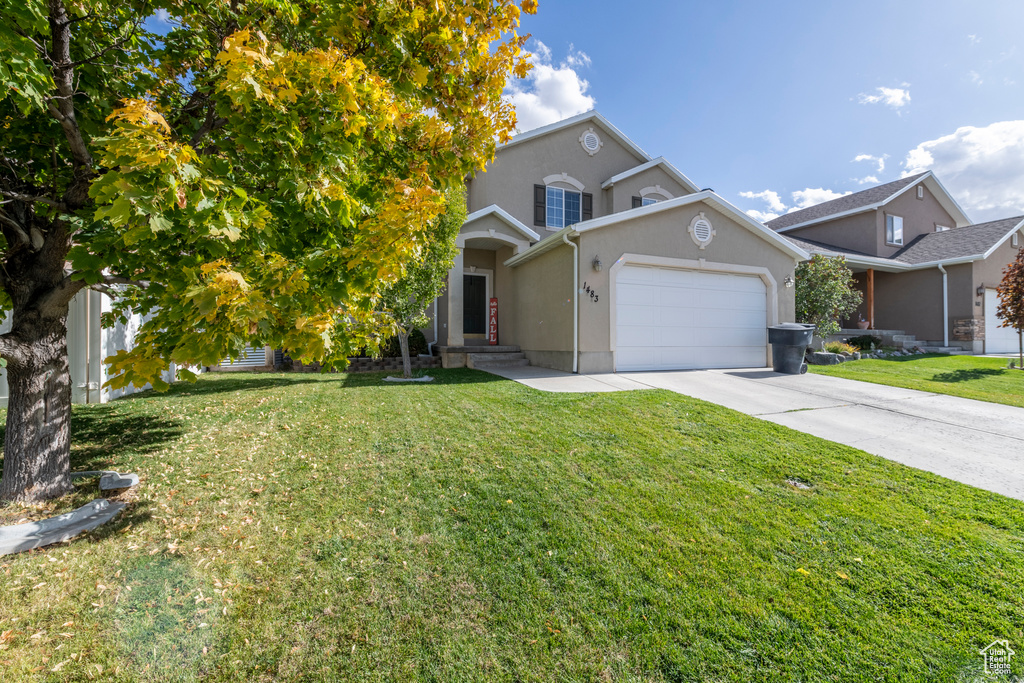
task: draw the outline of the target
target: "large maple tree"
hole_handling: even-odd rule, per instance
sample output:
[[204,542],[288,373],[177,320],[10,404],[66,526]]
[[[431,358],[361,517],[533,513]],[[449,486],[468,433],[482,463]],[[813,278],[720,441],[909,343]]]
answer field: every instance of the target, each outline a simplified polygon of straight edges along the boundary
[[430,223],[443,208],[442,189],[485,163],[514,129],[514,111],[500,96],[508,78],[528,69],[516,30],[521,12],[535,12],[534,0],[341,0],[321,2],[282,0],[0,0],[0,305],[13,325],[0,339],[10,389],[0,499],[41,500],[69,492],[70,392],[66,338],[69,301],[88,287],[116,296],[116,315],[146,314],[134,348],[109,359],[114,385],[161,383],[170,362],[183,366],[213,364],[250,344],[279,346],[295,357],[336,362],[356,343],[361,324],[371,320],[377,294],[426,248]]

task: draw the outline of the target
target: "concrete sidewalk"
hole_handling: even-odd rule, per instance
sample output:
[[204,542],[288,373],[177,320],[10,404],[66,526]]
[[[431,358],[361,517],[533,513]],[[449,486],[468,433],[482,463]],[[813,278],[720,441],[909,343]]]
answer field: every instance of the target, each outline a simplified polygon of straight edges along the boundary
[[1015,407],[814,374],[784,376],[765,369],[681,371],[613,374],[609,375],[574,375],[536,367],[502,369],[497,374],[544,391],[584,392],[660,388],[712,402],[763,419],[1000,494],[1024,500],[1024,409]]

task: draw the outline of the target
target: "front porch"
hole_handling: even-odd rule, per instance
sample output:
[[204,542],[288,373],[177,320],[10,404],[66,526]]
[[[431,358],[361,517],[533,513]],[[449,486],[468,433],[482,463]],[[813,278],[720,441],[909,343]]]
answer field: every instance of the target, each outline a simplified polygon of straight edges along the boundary
[[[469,215],[457,238],[458,253],[448,274],[448,288],[437,301],[438,321],[437,348],[444,367],[473,367],[478,362],[526,363],[515,340],[515,294],[512,281],[512,271],[504,265],[507,260],[539,239],[539,235],[496,206]],[[486,359],[473,359],[477,354],[489,354]],[[493,357],[494,354],[514,354],[511,356]]]

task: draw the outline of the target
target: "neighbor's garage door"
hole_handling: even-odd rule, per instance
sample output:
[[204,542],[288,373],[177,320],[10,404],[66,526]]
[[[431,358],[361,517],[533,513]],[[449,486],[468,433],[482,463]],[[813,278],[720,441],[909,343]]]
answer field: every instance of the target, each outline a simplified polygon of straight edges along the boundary
[[767,340],[766,287],[759,277],[742,275],[627,265],[618,272],[616,280],[616,339],[615,362],[617,371],[740,367],[761,367],[765,365]]
[[998,297],[995,289],[985,289],[985,353],[1014,353],[1019,351],[1018,333],[1012,328],[999,326],[1002,321],[997,315]]

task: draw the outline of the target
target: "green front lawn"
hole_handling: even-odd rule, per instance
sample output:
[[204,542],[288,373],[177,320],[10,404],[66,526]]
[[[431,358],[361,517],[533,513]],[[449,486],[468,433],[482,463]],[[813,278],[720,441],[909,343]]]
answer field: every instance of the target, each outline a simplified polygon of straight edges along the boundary
[[140,499],[118,521],[81,539],[31,554],[0,558],[0,680],[104,680],[573,681],[954,681],[981,677],[978,650],[999,637],[1024,647],[1024,504],[961,485],[716,406],[663,391],[579,395],[542,393],[479,371],[439,371],[437,385],[382,385],[380,375],[207,375],[197,384],[74,411],[75,469],[112,468],[141,474]]
[[969,356],[952,356],[929,354],[928,355],[854,361],[835,366],[808,366],[811,372],[845,378],[1005,404],[1024,408],[1024,372],[1018,369],[1007,369],[1007,363],[1012,359]]

